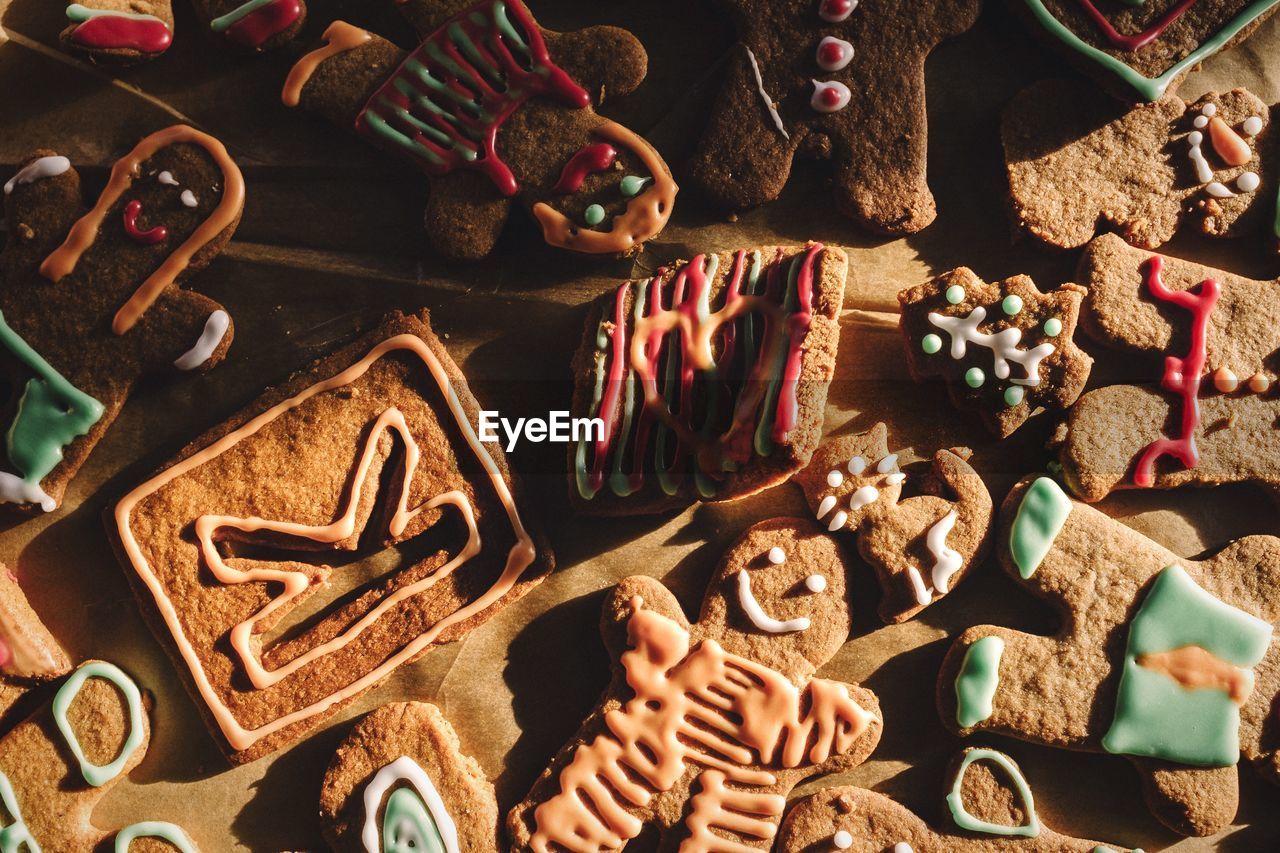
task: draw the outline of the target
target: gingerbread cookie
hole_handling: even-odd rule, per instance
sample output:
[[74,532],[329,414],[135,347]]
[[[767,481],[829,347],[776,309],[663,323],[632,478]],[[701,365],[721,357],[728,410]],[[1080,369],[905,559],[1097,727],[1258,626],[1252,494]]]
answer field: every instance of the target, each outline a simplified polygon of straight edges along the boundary
[[1173,97],[1134,107],[1120,106],[1101,97],[1080,80],[1052,80],[1039,82],[1015,96],[1003,114],[1002,133],[1014,226],[1040,240],[1063,249],[1084,245],[1103,227],[1114,227],[1132,244],[1151,249],[1169,241],[1188,218],[1196,222],[1201,233],[1222,238],[1273,230],[1277,179],[1277,152],[1268,106],[1244,89],[1207,94],[1192,103]]
[[935,219],[935,203],[926,183],[927,146],[924,59],[942,41],[970,29],[979,15],[980,0],[934,0],[922,6],[845,0],[719,0],[741,40],[731,54],[725,80],[691,169],[693,178],[714,201],[728,208],[746,208],[775,200],[784,189],[796,156],[831,160],[836,202],[841,211],[874,231],[895,235],[917,232]]
[[944,800],[952,825],[937,831],[906,808],[883,794],[852,786],[826,788],[792,806],[783,825],[777,847],[778,853],[808,853],[815,850],[860,853],[1001,853],[1005,851],[1041,851],[1045,853],[1118,853],[1096,842],[1064,836],[1043,825],[1037,814],[1031,789],[1016,763],[1005,754],[986,748],[965,749],[952,766],[952,780]]
[[961,582],[971,567],[985,559],[989,549],[989,532],[994,519],[993,503],[984,482],[966,462],[972,452],[967,448],[940,450],[933,456],[932,467],[912,498],[900,499],[908,476],[899,470],[897,453],[889,453],[886,424],[878,423],[868,432],[827,441],[814,456],[812,463],[794,478],[819,522],[832,532],[857,533],[858,553],[875,571],[883,594],[878,613],[887,624],[907,621]]
[[[119,502],[110,525],[145,614],[175,662],[229,758],[238,763],[255,759],[296,739],[433,645],[459,638],[537,584],[553,566],[553,558],[525,510],[520,491],[498,445],[481,444],[474,430],[480,410],[461,373],[430,328],[425,315],[391,315],[375,331],[266,393],[226,423],[195,441],[174,461]],[[355,550],[361,542],[387,549],[431,531],[439,550],[336,601],[301,630],[279,638],[276,625],[303,601],[324,590],[332,571],[314,552]]]
[[995,626],[974,626],[961,634],[947,654],[939,677],[937,699],[944,723],[962,735],[982,729],[1063,749],[1107,752],[1128,757],[1141,775],[1148,807],[1159,820],[1181,834],[1210,835],[1233,820],[1238,802],[1237,760],[1243,755],[1274,780],[1280,779],[1273,704],[1280,689],[1280,655],[1273,643],[1273,625],[1280,617],[1280,538],[1259,535],[1237,540],[1208,560],[1184,560],[1088,505],[1070,499],[1052,479],[1043,477],[1027,479],[1013,489],[1002,507],[999,549],[1002,565],[1017,582],[1052,605],[1064,622],[1057,636],[1043,637]]
[[1070,61],[1118,97],[1131,102],[1135,100],[1155,101],[1174,91],[1187,74],[1207,58],[1242,41],[1274,11],[1278,0],[1125,0],[1121,4],[1101,0],[1008,0],[1012,8],[1065,54]]
[[66,674],[72,666],[65,653],[31,607],[12,573],[0,563],[0,721],[29,688]]
[[1197,264],[1131,248],[1112,235],[1093,241],[1081,258],[1078,278],[1090,289],[1081,318],[1084,331],[1124,356],[1126,382],[1091,391],[1080,399],[1057,435],[1064,479],[1081,499],[1096,502],[1114,489],[1138,487],[1166,488],[1248,481],[1280,489],[1280,399],[1274,386],[1280,375],[1280,310],[1273,299],[1278,281],[1256,281]]
[[912,376],[919,382],[939,378],[944,381],[953,404],[963,410],[977,410],[989,430],[1003,439],[1015,431],[1037,408],[1063,409],[1071,405],[1083,391],[1092,367],[1092,359],[1075,345],[1073,338],[1084,289],[1069,283],[1043,294],[1028,276],[1016,276],[997,283],[985,283],[968,268],[958,268],[898,294],[907,363]]
[[0,465],[0,502],[50,511],[60,503],[67,485],[119,413],[137,380],[146,375],[207,369],[223,359],[233,337],[230,316],[217,302],[179,286],[211,262],[234,233],[244,202],[244,178],[219,141],[187,126],[175,126],[148,136],[116,164],[94,207],[80,217],[80,179],[66,157],[38,150],[4,186],[9,236],[0,260],[0,364],[13,390],[4,409],[6,458]]
[[784,481],[806,464],[819,443],[828,387],[834,373],[848,258],[841,249],[811,243],[803,247],[769,247],[707,255],[661,270],[647,280],[630,281],[591,304],[582,342],[571,365],[576,378],[572,415],[602,419],[604,429],[570,447],[571,495],[578,510],[603,515],[638,514],[684,506],[697,500],[734,500]]
[[878,742],[882,727],[876,696],[864,688],[812,677],[815,670],[835,654],[849,635],[851,617],[845,578],[848,567],[830,538],[809,521],[782,518],[753,526],[729,549],[707,591],[697,623],[689,624],[672,593],[651,577],[630,577],[616,586],[602,613],[602,634],[614,660],[613,679],[596,709],[507,818],[515,850],[619,851],[651,824],[663,834],[663,848],[691,851],[771,849],[789,790],[808,775],[848,770],[865,760]]
[[320,812],[326,839],[334,851],[406,851],[435,851],[445,853],[498,850],[499,812],[494,789],[477,762],[465,754],[452,727],[436,706],[419,701],[384,705],[361,720],[340,745],[325,775],[320,797]]
[[[64,48],[96,62],[128,65],[156,58],[165,52],[172,43],[174,22],[171,0],[87,0],[71,3],[66,7],[67,26],[59,37]],[[275,48],[293,39],[301,29],[306,17],[305,0],[192,0],[192,5],[201,26],[243,50],[261,52]]]
[[635,90],[647,72],[647,54],[630,32],[601,25],[570,33],[556,33],[540,28],[521,0],[401,0],[400,7],[424,41],[410,53],[381,38],[340,21],[325,30],[325,44],[295,64],[282,92],[283,103],[312,110],[417,167],[431,178],[425,220],[427,238],[438,251],[450,257],[479,259],[490,252],[515,202],[533,214],[548,244],[584,253],[620,253],[634,250],[661,231],[672,211],[677,188],[665,163],[652,145],[630,130],[595,113],[591,104]]
[[101,831],[90,822],[95,806],[117,782],[143,760],[150,741],[149,700],[131,678],[114,664],[96,660],[84,663],[59,687],[52,700],[0,738],[0,806],[4,810],[0,826],[0,847],[7,851],[84,851],[104,849],[108,838],[114,835],[113,849],[119,853],[132,849],[140,851],[176,850],[180,853],[196,853],[196,847],[185,831],[170,822],[148,821],[134,823],[114,833]]

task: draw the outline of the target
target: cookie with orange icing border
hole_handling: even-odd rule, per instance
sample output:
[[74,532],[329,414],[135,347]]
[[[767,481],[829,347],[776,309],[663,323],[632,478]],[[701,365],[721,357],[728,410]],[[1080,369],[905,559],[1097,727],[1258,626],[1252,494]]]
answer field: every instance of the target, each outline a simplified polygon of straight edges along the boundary
[[727,551],[706,592],[698,621],[689,624],[673,595],[652,577],[627,577],[614,589],[603,609],[602,634],[613,659],[613,677],[600,703],[507,818],[514,851],[619,851],[650,825],[662,835],[661,848],[689,850],[771,849],[790,789],[809,775],[849,770],[866,759],[879,740],[882,726],[877,697],[866,688],[812,677],[844,644],[851,626],[845,561],[829,536],[804,519],[779,519],[754,525]]
[[[100,63],[130,65],[156,58],[168,50],[173,40],[174,20],[171,0],[77,0],[66,7],[67,26],[59,36],[64,49]],[[293,39],[301,29],[306,19],[306,0],[191,0],[201,27],[240,50],[254,52],[271,50]]]
[[11,390],[4,408],[5,452],[0,464],[0,501],[30,511],[52,511],[61,501],[67,485],[119,413],[134,386],[142,377],[208,369],[223,359],[234,335],[230,316],[217,302],[181,287],[218,255],[239,223],[245,195],[243,176],[220,142],[188,126],[175,126],[149,135],[114,165],[109,180],[90,211],[82,213],[79,177],[67,158],[46,150],[35,152],[4,185],[9,237],[0,259],[0,366]]
[[7,567],[0,564],[0,720],[29,689],[67,673],[71,665],[65,653],[31,607],[16,579]]
[[541,29],[521,0],[402,0],[399,6],[424,41],[411,51],[338,20],[325,31],[325,44],[300,60],[293,68],[281,94],[285,104],[312,110],[427,174],[430,184],[425,216],[426,235],[434,248],[446,256],[473,259],[490,253],[514,205],[524,207],[538,223],[548,244],[587,254],[630,253],[661,231],[672,211],[677,188],[663,159],[649,143],[632,131],[593,112],[593,103],[635,90],[647,72],[647,54],[629,31],[600,25],[566,34]]
[[883,794],[852,786],[826,788],[797,802],[787,814],[776,849],[780,853],[806,853],[820,851],[860,853],[989,853],[1118,853],[1125,848],[1112,848],[1095,842],[1064,836],[1045,826],[1038,816],[1032,791],[1017,764],[1010,757],[991,748],[968,748],[953,763],[944,811],[951,820],[944,829],[936,830],[911,811]]
[[[431,330],[425,313],[413,316],[391,314],[377,329],[269,391],[224,424],[191,443],[179,457],[119,501],[108,524],[147,620],[168,651],[225,753],[236,763],[253,760],[297,739],[435,644],[459,638],[536,585],[553,566],[553,557],[532,521],[498,444],[481,444],[474,430],[480,410],[460,371]],[[422,538],[414,562],[328,602],[324,611],[283,637],[274,629],[306,599],[326,593],[330,578],[357,548],[380,550]]]
[[320,814],[326,839],[333,851],[356,853],[385,850],[498,853],[500,816],[494,788],[477,761],[465,754],[456,732],[437,707],[424,701],[386,704],[360,720],[338,748],[326,772],[320,794]]
[[857,552],[875,571],[883,593],[878,613],[887,624],[908,620],[959,584],[974,565],[983,562],[988,552],[995,507],[981,476],[966,462],[973,452],[968,447],[937,451],[932,460],[930,471],[912,485],[915,495],[901,499],[909,475],[899,470],[897,453],[889,453],[887,425],[879,423],[865,433],[833,439],[821,446],[808,467],[796,475],[793,482],[799,486],[818,521],[834,533],[857,533]]
[[1274,231],[1280,135],[1271,131],[1269,106],[1242,88],[1221,94],[1211,92],[1192,102],[1171,96],[1153,103],[1128,108],[1106,100],[1078,80],[1042,80],[1015,96],[1005,110],[1001,129],[1014,225],[1017,229],[1057,248],[1084,246],[1100,229],[1114,229],[1133,245],[1151,249],[1171,240],[1180,227],[1191,227],[1211,237],[1233,237]]

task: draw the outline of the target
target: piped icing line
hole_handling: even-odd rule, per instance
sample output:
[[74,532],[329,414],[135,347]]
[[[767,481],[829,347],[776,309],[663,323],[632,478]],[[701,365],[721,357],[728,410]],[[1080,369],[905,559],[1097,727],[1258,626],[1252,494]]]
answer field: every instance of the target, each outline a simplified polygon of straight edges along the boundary
[[588,143],[572,155],[563,168],[560,177],[552,189],[553,194],[570,194],[578,191],[589,174],[602,172],[612,167],[617,158],[617,151],[606,142]]
[[[1015,764],[1001,753],[984,747],[967,750],[957,771],[955,780],[946,798],[946,802],[955,824],[962,829],[992,835],[1037,838],[1041,831],[1041,824],[1035,809],[1033,795],[1025,778]],[[1024,824],[1013,826],[992,823],[975,817],[965,808],[962,791],[964,778],[971,764],[979,760],[988,760],[998,765],[1006,772],[1013,783],[1027,818]]]
[[957,511],[953,509],[931,527],[926,535],[926,545],[935,562],[930,573],[933,586],[941,595],[949,592],[950,580],[963,564],[963,558],[959,553],[946,545],[946,538],[953,529],[958,517]]
[[143,208],[141,201],[135,199],[128,202],[122,212],[122,219],[125,232],[133,241],[141,245],[153,245],[162,241],[168,236],[168,229],[162,225],[157,225],[146,231],[141,230],[137,225],[137,221],[142,214]]
[[761,631],[772,634],[790,633],[807,630],[811,625],[811,620],[805,616],[787,620],[779,620],[770,616],[759,603],[752,592],[750,576],[744,568],[737,574],[737,589],[739,605],[754,626]]
[[1150,294],[1157,300],[1187,311],[1191,316],[1189,349],[1186,357],[1166,356],[1160,387],[1178,396],[1181,406],[1178,438],[1161,438],[1148,445],[1141,453],[1134,467],[1133,482],[1140,487],[1150,487],[1154,482],[1155,462],[1163,456],[1173,456],[1189,469],[1199,463],[1195,435],[1200,423],[1198,396],[1207,358],[1207,339],[1209,319],[1220,295],[1220,287],[1217,281],[1206,278],[1196,289],[1174,292],[1165,286],[1162,279],[1163,258],[1154,254],[1146,263],[1146,287]]
[[[1040,362],[1056,350],[1051,343],[1043,343],[1031,349],[1018,349],[1022,336],[1022,329],[1015,327],[1010,327],[996,333],[985,333],[978,330],[979,325],[986,320],[986,308],[977,305],[966,317],[954,317],[932,312],[928,314],[928,320],[932,325],[948,334],[951,340],[950,354],[953,359],[959,360],[965,357],[968,343],[983,347],[992,351],[994,362],[993,373],[999,379],[1007,379],[1017,385],[1035,386],[1040,383],[1039,370]],[[1010,377],[1010,362],[1020,365],[1026,373],[1026,377]]]
[[221,170],[223,179],[222,196],[218,205],[185,242],[167,256],[117,312],[112,323],[112,331],[119,336],[128,332],[165,289],[185,271],[196,254],[236,221],[243,206],[245,192],[243,176],[220,141],[186,125],[177,125],[147,136],[127,155],[116,162],[96,205],[74,224],[63,244],[44,260],[38,272],[55,284],[74,271],[81,257],[96,241],[106,215],[140,174],[141,164],[163,148],[180,143],[197,144],[207,151]]
[[362,797],[364,816],[361,831],[361,842],[366,853],[382,853],[384,848],[380,841],[380,835],[377,817],[384,796],[397,782],[405,781],[421,799],[434,823],[444,847],[444,853],[460,853],[460,848],[457,827],[435,785],[420,765],[410,757],[402,755],[392,762],[380,768],[364,789]]
[[197,853],[195,845],[185,831],[175,824],[163,821],[145,821],[132,824],[119,831],[115,837],[113,844],[113,853],[127,853],[133,841],[142,838],[153,838],[163,840],[182,853]]
[[257,49],[270,38],[293,25],[303,12],[300,0],[249,0],[226,14],[210,20],[209,25],[212,31],[223,35],[233,42]]
[[[420,337],[402,333],[382,341],[352,366],[263,412],[209,446],[187,457],[127,494],[116,507],[115,519],[123,550],[153,598],[202,697],[230,746],[241,751],[276,731],[302,721],[371,686],[427,648],[442,631],[485,610],[509,592],[537,555],[532,539],[526,531],[504,477],[476,435],[439,358]],[[224,453],[285,413],[317,395],[355,382],[386,354],[401,351],[418,357],[429,371],[456,424],[484,470],[504,508],[516,539],[499,579],[480,597],[439,621],[366,674],[322,700],[251,729],[242,726],[216,692],[170,598],[151,567],[131,528],[131,512],[140,502],[179,477]],[[387,427],[405,438],[400,499],[387,530],[397,537],[420,511],[445,504],[455,505],[469,529],[468,542],[456,557],[424,579],[399,589],[334,639],[275,670],[267,671],[253,654],[251,642],[253,625],[307,588],[306,574],[262,568],[241,572],[224,563],[212,538],[220,529],[269,530],[312,538],[322,542],[335,542],[352,535],[360,486],[354,488],[340,519],[322,528],[284,522],[202,515],[195,523],[198,544],[203,560],[217,578],[220,573],[232,583],[262,581],[283,583],[284,591],[255,614],[232,629],[232,646],[254,686],[272,685],[316,656],[347,645],[387,608],[426,589],[478,553],[481,545],[469,499],[457,490],[439,495],[410,510],[406,503],[420,451],[398,409],[390,408],[379,417],[377,427],[370,432],[352,483],[362,484],[376,444]]]
[[71,162],[67,157],[59,155],[52,155],[37,158],[24,166],[11,178],[4,184],[4,195],[10,195],[15,187],[32,183],[39,180],[60,175],[71,169]]
[[1199,0],[1181,0],[1175,5],[1171,7],[1153,24],[1139,33],[1128,35],[1119,33],[1103,13],[1099,11],[1091,0],[1078,0],[1086,14],[1092,19],[1107,38],[1115,47],[1130,52],[1136,52],[1160,37],[1167,28]]
[[908,565],[906,571],[915,600],[921,606],[927,606],[932,600],[931,590],[925,584],[918,569],[912,565]]
[[[78,764],[85,782],[94,787],[100,787],[119,775],[136,750],[141,746],[145,736],[144,715],[141,693],[136,683],[118,667],[105,661],[91,661],[84,664],[64,682],[54,697],[51,708],[53,719],[65,742]],[[67,715],[71,705],[86,681],[91,678],[100,678],[113,684],[125,698],[128,715],[128,734],[119,754],[111,761],[100,766],[88,760],[70,723]]]
[[16,853],[25,845],[34,853],[41,853],[41,849],[25,822],[11,782],[4,773],[0,770],[0,802],[8,816],[9,822],[0,829],[0,850]]
[[78,3],[67,5],[65,14],[69,21],[78,25],[72,30],[70,38],[73,43],[84,48],[107,50],[134,50],[144,53],[156,54],[164,52],[172,42],[172,34],[169,24],[154,15],[102,9],[92,9]]
[[789,140],[790,136],[772,98],[770,96],[765,88],[761,70],[754,52],[744,44],[744,46],[759,96],[776,129],[785,139]]
[[687,834],[681,846],[690,851],[739,850],[758,850],[755,846],[744,847],[728,841],[725,835],[715,831],[759,841],[771,841],[777,833],[777,826],[786,808],[786,798],[781,795],[729,787],[727,774],[717,769],[707,769],[697,775],[698,792],[689,799],[689,813],[684,822]]
[[322,37],[324,44],[306,54],[292,66],[282,90],[281,99],[283,104],[290,107],[298,107],[300,100],[301,92],[319,65],[329,58],[356,48],[370,41],[372,36],[369,32],[342,21],[334,21],[327,27]]
[[213,354],[221,343],[230,325],[230,316],[226,311],[219,309],[211,313],[207,319],[200,337],[190,349],[174,361],[174,366],[185,371],[194,369],[204,364]]

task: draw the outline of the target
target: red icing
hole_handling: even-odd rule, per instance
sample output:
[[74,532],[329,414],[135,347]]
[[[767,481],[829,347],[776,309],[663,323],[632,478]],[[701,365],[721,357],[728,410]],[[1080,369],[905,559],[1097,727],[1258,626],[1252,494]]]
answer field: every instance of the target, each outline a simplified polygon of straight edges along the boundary
[[591,143],[578,150],[565,165],[558,181],[552,191],[558,194],[570,194],[578,191],[588,175],[608,169],[616,161],[617,153],[615,149],[606,143]]
[[820,14],[825,16],[834,17],[842,16],[850,13],[853,5],[852,0],[823,0],[820,9]]
[[819,94],[821,101],[824,105],[833,109],[839,106],[841,98],[841,94],[835,87],[824,87]]
[[252,48],[258,48],[271,37],[283,31],[296,22],[302,13],[302,0],[274,0],[274,1],[250,13],[225,30],[223,34],[225,38],[235,43]]
[[627,288],[619,288],[616,294],[615,304],[614,329],[610,337],[612,346],[611,364],[605,392],[601,399],[598,414],[604,421],[602,436],[595,444],[595,455],[589,482],[593,490],[600,490],[604,481],[604,466],[607,459],[607,451],[613,436],[619,413],[619,400],[623,387],[623,381],[627,358],[626,301]]
[[123,224],[126,232],[133,241],[143,245],[153,245],[165,239],[167,235],[167,230],[164,226],[158,225],[146,231],[141,231],[137,225],[137,220],[142,211],[142,203],[136,199],[129,202],[125,207],[123,213]]
[[1118,32],[1104,14],[1100,12],[1091,0],[1079,0],[1083,9],[1101,30],[1111,43],[1120,49],[1132,52],[1139,50],[1158,38],[1170,25],[1184,14],[1198,0],[1182,0],[1172,7],[1150,27],[1134,35],[1125,35]]
[[820,63],[825,66],[838,64],[844,57],[843,47],[838,42],[832,41],[827,41],[820,45],[818,53],[818,59]]
[[1149,487],[1154,483],[1154,464],[1160,458],[1167,455],[1175,457],[1186,467],[1193,467],[1199,462],[1194,435],[1199,425],[1198,394],[1207,357],[1207,325],[1220,293],[1219,283],[1207,278],[1195,289],[1184,291],[1170,291],[1161,279],[1162,258],[1154,255],[1147,263],[1146,287],[1155,298],[1190,312],[1192,319],[1189,351],[1186,357],[1166,356],[1161,386],[1180,397],[1182,406],[1179,437],[1163,438],[1153,442],[1144,449],[1136,464],[1133,480],[1136,486]]
[[161,21],[153,19],[138,19],[107,14],[95,16],[78,25],[72,32],[70,38],[73,43],[82,47],[104,50],[119,49],[135,50],[144,53],[162,53],[169,47],[172,41],[172,35],[168,27]]

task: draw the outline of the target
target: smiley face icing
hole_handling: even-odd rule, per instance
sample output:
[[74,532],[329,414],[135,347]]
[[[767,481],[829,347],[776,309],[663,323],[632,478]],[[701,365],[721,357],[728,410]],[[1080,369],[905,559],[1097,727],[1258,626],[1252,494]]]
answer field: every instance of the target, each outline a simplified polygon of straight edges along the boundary
[[515,851],[617,851],[653,824],[663,836],[662,849],[705,851],[771,849],[790,789],[809,775],[848,770],[864,761],[880,738],[881,724],[876,696],[861,687],[811,677],[847,639],[851,618],[845,582],[847,565],[829,537],[814,524],[800,519],[778,519],[753,526],[730,548],[708,588],[698,621],[690,625],[670,591],[649,577],[623,579],[606,603],[602,626],[605,642],[614,658],[613,679],[599,705],[538,780],[527,797],[508,814],[507,826]]

